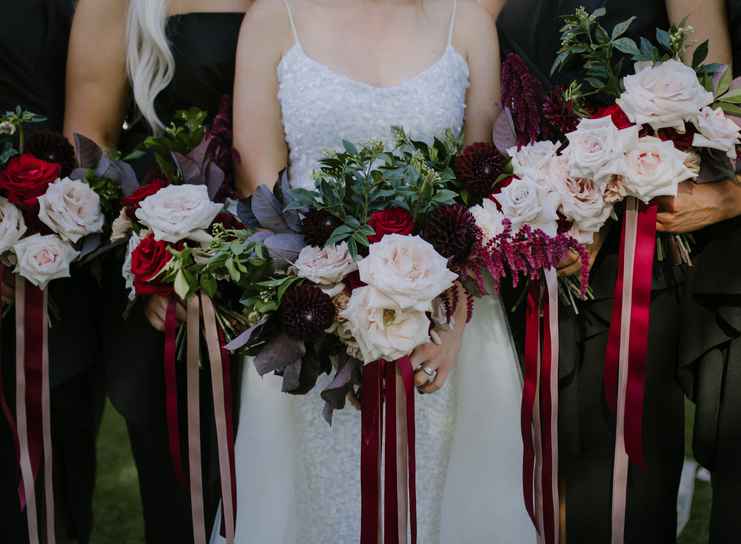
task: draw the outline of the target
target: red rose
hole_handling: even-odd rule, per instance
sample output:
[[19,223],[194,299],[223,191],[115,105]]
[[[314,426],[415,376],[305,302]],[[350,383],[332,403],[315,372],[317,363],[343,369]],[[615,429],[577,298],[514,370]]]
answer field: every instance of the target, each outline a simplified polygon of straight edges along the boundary
[[151,233],[139,243],[132,253],[131,270],[134,277],[134,285],[137,295],[153,295],[157,294],[167,296],[172,292],[172,286],[162,283],[160,278],[156,277],[167,265],[173,257],[168,248],[168,243],[155,240]]
[[140,187],[130,195],[122,199],[122,203],[130,220],[135,220],[135,213],[139,208],[142,201],[149,197],[168,185],[167,181],[161,178],[157,178],[152,180],[148,183]]
[[593,116],[594,119],[602,118],[610,116],[615,126],[619,129],[625,129],[633,126],[625,113],[617,104],[613,104],[613,105],[600,109]]
[[374,229],[375,233],[368,238],[370,243],[378,243],[385,235],[390,234],[411,235],[414,229],[414,222],[410,213],[405,210],[398,208],[391,208],[391,209],[374,212],[371,216],[368,223],[370,227]]
[[47,187],[61,176],[61,165],[54,163],[50,163],[39,159],[30,154],[23,154],[12,159],[0,174],[0,189],[10,202],[20,207],[28,209],[34,207],[38,202],[38,198],[46,193]]

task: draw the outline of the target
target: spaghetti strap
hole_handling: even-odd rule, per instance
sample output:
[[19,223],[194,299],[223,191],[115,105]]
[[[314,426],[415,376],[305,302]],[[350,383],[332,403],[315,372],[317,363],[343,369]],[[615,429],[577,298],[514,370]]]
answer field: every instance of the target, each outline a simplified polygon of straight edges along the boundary
[[455,27],[457,8],[457,0],[453,0],[453,7],[451,16],[450,23],[448,38],[448,47],[451,47],[453,44],[453,35]]
[[293,11],[291,7],[290,0],[283,0],[286,7],[295,42],[298,47],[302,48],[297,29],[295,22]]

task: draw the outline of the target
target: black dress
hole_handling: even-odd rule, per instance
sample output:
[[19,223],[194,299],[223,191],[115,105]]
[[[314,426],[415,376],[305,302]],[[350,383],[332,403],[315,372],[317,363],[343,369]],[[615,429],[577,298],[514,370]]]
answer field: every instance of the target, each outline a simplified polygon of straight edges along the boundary
[[[566,529],[569,542],[609,543],[611,530],[611,495],[615,421],[605,404],[602,383],[605,354],[613,302],[613,293],[618,263],[619,227],[615,224],[592,270],[591,280],[596,300],[580,304],[580,314],[576,316],[567,308],[562,309],[561,332],[559,435],[560,439],[560,474],[565,483]],[[684,453],[683,400],[677,377],[679,314],[682,273],[656,264],[652,298],[643,439],[647,468],[630,467],[625,541],[634,544],[675,542],[677,493]],[[569,81],[568,74],[560,74],[551,82],[548,75],[559,45],[560,16],[571,13],[580,5],[594,9],[604,5],[609,13],[601,22],[607,29],[632,16],[638,17],[629,34],[635,38],[641,36],[653,39],[656,27],[668,27],[665,3],[660,0],[581,1],[565,0],[520,0],[506,4],[498,24],[503,50],[518,52],[544,82],[556,84]]]
[[[694,443],[694,455],[700,463],[712,471],[713,505],[710,528],[710,543],[715,544],[738,542],[738,536],[741,532],[741,520],[735,507],[741,499],[741,262],[738,257],[741,247],[741,217],[710,227],[695,235],[703,249],[695,259],[695,266],[688,283],[688,293],[684,306],[681,348],[682,380],[688,395],[696,404]],[[741,76],[741,0],[728,0],[730,30],[732,35],[735,77]]]
[[[103,400],[102,389],[95,379],[95,364],[99,357],[99,334],[95,303],[99,297],[97,282],[88,274],[73,269],[73,278],[54,281],[50,287],[50,298],[57,310],[50,332],[50,368],[53,448],[54,452],[56,505],[65,535],[84,543],[89,541],[92,521],[92,498],[95,474],[95,439]],[[4,3],[0,20],[0,111],[5,112],[19,106],[46,117],[45,127],[58,131],[62,130],[67,45],[73,9],[73,0],[25,0]],[[16,455],[9,428],[4,418],[0,422],[0,533],[3,543],[20,544],[27,541],[25,514],[20,512]],[[5,389],[10,405],[14,407],[14,318],[12,311],[3,321],[2,369]]]
[[[149,544],[192,542],[191,516],[187,489],[183,489],[176,480],[170,457],[165,414],[163,359],[164,336],[151,327],[144,314],[145,300],[138,301],[127,319],[122,318],[127,302],[127,295],[121,277],[121,260],[113,264],[107,289],[113,298],[106,316],[105,356],[107,390],[114,405],[126,420],[138,472],[145,519],[146,539]],[[232,93],[237,42],[243,13],[194,13],[169,17],[167,31],[175,61],[174,79],[156,100],[157,113],[165,124],[169,123],[176,111],[196,107],[215,115],[223,98]],[[206,517],[208,528],[215,515],[219,498],[218,475],[210,391],[211,386],[208,371],[203,371],[201,377],[203,448]],[[147,134],[145,123],[138,121],[122,140],[137,143]],[[181,424],[185,422],[184,386],[179,392]],[[179,365],[179,384],[184,385],[184,365]],[[185,427],[181,426],[181,436],[185,437]]]

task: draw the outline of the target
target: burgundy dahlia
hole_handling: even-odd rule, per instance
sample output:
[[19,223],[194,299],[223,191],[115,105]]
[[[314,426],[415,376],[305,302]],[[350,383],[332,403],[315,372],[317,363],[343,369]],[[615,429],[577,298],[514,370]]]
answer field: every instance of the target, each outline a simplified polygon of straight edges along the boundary
[[505,170],[508,160],[493,144],[479,143],[467,146],[455,160],[455,174],[474,202],[478,202],[492,194],[495,190],[497,182]]
[[576,114],[572,102],[565,100],[563,87],[556,87],[545,97],[543,108],[543,116],[546,122],[543,128],[543,135],[546,139],[555,140],[559,140],[563,139],[565,135],[576,130],[579,123],[579,118]]
[[502,85],[503,97],[502,102],[504,107],[510,110],[514,122],[518,145],[523,146],[538,140],[541,134],[541,105],[543,101],[544,91],[541,83],[530,71],[524,60],[516,54],[510,53],[502,64]]
[[336,309],[331,298],[315,285],[304,283],[294,285],[288,289],[281,304],[280,319],[286,334],[299,339],[306,340],[317,337],[332,325],[336,316]]
[[323,210],[310,210],[303,220],[302,224],[302,228],[305,240],[310,246],[323,247],[327,242],[336,228],[340,226],[340,221],[335,217],[329,213]]
[[47,130],[38,130],[30,134],[25,144],[25,151],[31,154],[37,158],[46,162],[59,164],[61,167],[61,177],[67,177],[77,166],[74,148],[63,135]]
[[479,231],[474,217],[465,206],[457,204],[438,208],[429,214],[421,236],[432,245],[438,253],[449,259],[453,266],[463,266],[470,256],[479,235]]

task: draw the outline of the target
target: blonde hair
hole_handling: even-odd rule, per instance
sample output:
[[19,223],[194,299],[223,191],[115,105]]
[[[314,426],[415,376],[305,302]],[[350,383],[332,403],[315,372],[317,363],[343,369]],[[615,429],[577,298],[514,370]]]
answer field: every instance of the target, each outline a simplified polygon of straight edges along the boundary
[[129,6],[127,26],[127,70],[135,102],[139,111],[156,134],[165,128],[156,112],[155,101],[157,97],[172,81],[175,69],[175,61],[166,34],[166,26],[168,14],[168,0],[129,0]]

